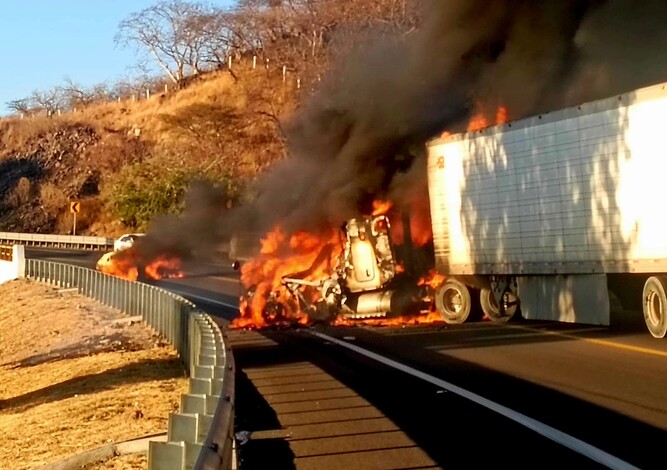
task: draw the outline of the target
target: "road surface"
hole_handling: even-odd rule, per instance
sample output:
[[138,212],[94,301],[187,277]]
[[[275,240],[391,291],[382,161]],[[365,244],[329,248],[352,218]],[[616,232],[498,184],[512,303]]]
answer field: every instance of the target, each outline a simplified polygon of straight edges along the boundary
[[[258,332],[233,330],[228,332],[238,368],[236,428],[240,442],[241,468],[476,468],[488,464],[514,468],[633,468],[667,468],[667,341],[655,340],[645,331],[639,313],[622,312],[611,328],[526,321],[502,325],[485,322],[454,326],[437,325],[384,328],[356,327],[327,327]],[[190,277],[177,281],[162,281],[158,284],[189,297],[225,325],[233,316],[239,289],[236,274],[227,266],[192,267]],[[85,256],[29,250],[29,255],[84,264],[91,261]]]

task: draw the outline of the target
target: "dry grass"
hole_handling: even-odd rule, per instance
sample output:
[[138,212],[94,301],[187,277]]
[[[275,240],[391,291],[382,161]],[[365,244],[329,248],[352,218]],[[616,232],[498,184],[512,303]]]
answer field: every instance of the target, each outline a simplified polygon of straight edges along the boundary
[[7,199],[8,204],[12,207],[15,208],[27,203],[30,201],[33,190],[33,186],[30,180],[25,177],[21,177],[18,181],[16,185],[10,193]]
[[99,131],[106,130],[149,140],[167,148],[175,143],[173,134],[169,132],[169,127],[160,117],[164,115],[177,115],[183,110],[195,105],[204,104],[232,108],[248,120],[261,122],[257,130],[264,133],[263,119],[257,111],[282,117],[288,116],[295,106],[298,93],[293,78],[284,85],[279,71],[271,70],[269,74],[262,66],[253,71],[248,65],[237,65],[235,69],[236,79],[226,71],[218,71],[205,74],[183,89],[154,95],[148,100],[113,102],[91,106],[69,116],[95,125]]
[[63,190],[56,185],[50,182],[46,182],[40,185],[39,194],[41,204],[47,212],[56,214],[65,210],[67,206],[69,199],[65,194]]
[[231,99],[236,100],[234,83],[229,74],[219,72],[208,74],[185,89],[163,94],[154,94],[149,100],[143,99],[135,101],[127,100],[120,102],[112,102],[89,107],[75,113],[78,119],[94,123],[106,129],[135,135],[134,130],[139,128],[139,137],[148,138],[156,142],[160,142],[164,124],[157,118],[159,114],[176,112],[181,108],[194,103],[205,102],[215,102],[221,99]]
[[54,131],[63,127],[68,121],[67,117],[50,118],[39,116],[23,119],[11,118],[0,119],[0,157],[7,151],[11,152],[15,149],[25,148],[29,146],[30,142],[42,135]]
[[[187,381],[173,349],[164,343],[142,324],[130,322],[118,313],[76,294],[59,292],[53,288],[29,281],[22,280],[0,285],[0,295],[4,299],[0,313],[0,427],[3,431],[4,445],[0,460],[0,468],[29,469],[109,443],[166,431],[168,413],[177,410],[180,394],[186,391]],[[111,468],[139,468],[129,466]]]
[[141,470],[147,468],[148,463],[146,454],[134,454],[132,455],[127,455],[115,457],[107,461],[98,463],[85,467],[85,470]]

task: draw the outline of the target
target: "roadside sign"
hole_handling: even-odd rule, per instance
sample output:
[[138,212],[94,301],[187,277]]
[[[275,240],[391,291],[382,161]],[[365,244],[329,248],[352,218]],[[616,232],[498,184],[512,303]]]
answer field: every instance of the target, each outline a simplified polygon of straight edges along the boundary
[[70,211],[73,215],[73,227],[72,234],[76,236],[76,227],[77,215],[80,211],[80,202],[78,201],[70,201]]

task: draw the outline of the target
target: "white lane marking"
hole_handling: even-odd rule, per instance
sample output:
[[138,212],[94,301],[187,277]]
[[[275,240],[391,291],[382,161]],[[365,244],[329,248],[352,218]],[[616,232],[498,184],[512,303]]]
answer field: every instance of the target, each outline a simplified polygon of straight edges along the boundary
[[210,275],[211,278],[221,281],[230,282],[237,284],[240,286],[241,284],[239,277],[233,277],[221,275]]
[[[529,339],[537,337],[545,337],[551,335],[553,332],[546,332],[538,330],[526,329],[526,333],[519,333],[501,334],[481,336],[473,336],[459,339],[454,343],[455,347],[448,349],[456,349],[459,347],[465,347],[464,345],[468,343],[489,341],[511,339]],[[568,335],[573,337],[568,339],[579,339],[579,337],[575,337],[574,334],[591,332],[606,331],[604,328],[596,328],[594,329],[581,329],[568,331]],[[428,349],[441,349],[443,345],[437,345],[435,346],[429,346]],[[561,335],[554,333],[554,335],[561,336]]]
[[366,357],[430,383],[497,413],[557,443],[594,461],[613,469],[636,469],[637,467],[594,446],[516,411],[453,384],[412,368],[408,366],[370,351],[322,333],[306,329],[306,332],[321,339],[351,350]]
[[173,288],[169,286],[164,286],[164,288],[170,291],[183,297],[197,300],[211,304],[217,305],[228,308],[234,309],[238,309],[238,304],[235,305],[205,297],[189,293],[189,292]]

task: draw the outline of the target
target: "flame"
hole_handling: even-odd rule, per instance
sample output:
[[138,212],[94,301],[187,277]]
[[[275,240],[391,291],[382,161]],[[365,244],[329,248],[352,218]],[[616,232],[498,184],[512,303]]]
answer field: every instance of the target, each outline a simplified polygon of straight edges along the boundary
[[[489,120],[482,104],[478,102],[475,108],[475,112],[468,123],[467,130],[469,132],[473,132],[488,127],[492,125]],[[504,106],[500,106],[496,109],[495,116],[495,125],[506,124],[509,120],[509,114],[507,108]]]
[[[336,326],[357,326],[361,325],[377,327],[382,326],[388,327],[445,323],[442,315],[436,310],[433,302],[425,302],[432,299],[424,298],[425,303],[429,308],[420,312],[416,315],[383,318],[359,320],[341,317],[337,318],[333,324]],[[444,283],[446,277],[433,269],[418,281],[418,286],[427,286],[434,290]]]
[[[409,216],[409,225],[412,245],[415,247],[422,247],[429,243],[432,239],[432,232],[428,194],[413,194],[407,206],[407,212]],[[391,237],[393,242],[399,245],[404,243],[405,232],[404,228],[403,221],[399,216],[391,221]]]
[[418,282],[418,286],[428,286],[432,288],[432,289],[436,289],[445,282],[446,279],[445,276],[432,269],[429,273],[421,278]]
[[410,227],[412,242],[415,247],[420,247],[424,246],[431,241],[433,237],[430,213],[430,208],[428,202],[428,195],[425,194],[421,197],[415,197],[411,200],[410,209]]
[[[139,266],[143,264],[139,253],[135,247],[131,247],[119,251],[108,253],[102,256],[96,266],[98,270],[106,274],[115,276],[126,280],[135,281],[139,278],[140,271]],[[157,280],[165,278],[182,278],[184,275],[181,269],[181,262],[178,258],[168,255],[162,255],[146,263],[142,273],[149,278]]]
[[480,112],[472,116],[469,122],[466,130],[469,132],[472,132],[488,127],[489,123],[484,114]]
[[507,108],[503,106],[501,106],[497,109],[496,114],[496,125],[504,124],[508,122],[509,121]]
[[162,255],[147,264],[144,270],[146,275],[152,279],[159,280],[159,279],[168,278],[172,279],[177,278],[183,278],[184,274],[181,270],[181,260],[178,258],[165,255]]
[[[243,265],[241,272],[241,281],[245,289],[252,292],[249,298],[243,297],[240,302],[240,317],[232,321],[232,328],[261,328],[273,324],[307,324],[309,320],[307,314],[301,311],[291,292],[281,282],[284,276],[296,276],[305,281],[315,281],[332,273],[335,262],[342,250],[342,244],[339,233],[331,228],[320,236],[305,232],[297,232],[288,237],[278,225],[260,241],[261,247],[260,254]],[[310,302],[318,299],[309,297]]]
[[389,201],[385,201],[375,200],[372,205],[373,205],[373,209],[372,216],[386,215],[393,206],[393,203]]
[[383,327],[409,326],[413,325],[432,324],[437,324],[444,323],[443,317],[436,311],[425,311],[418,315],[404,316],[385,318],[358,320],[340,317],[335,320],[332,324],[335,326],[360,326]]
[[124,250],[105,254],[101,257],[96,266],[98,270],[105,274],[111,275],[131,281],[136,281],[138,278],[139,271],[137,267],[138,254],[135,248],[129,248]]
[[[254,328],[258,329],[273,326],[307,325],[312,321],[303,310],[301,303],[283,283],[283,278],[287,277],[306,282],[317,283],[333,274],[344,247],[343,237],[339,230],[331,228],[318,234],[299,232],[289,235],[280,226],[276,226],[259,241],[260,249],[259,255],[245,263],[241,270],[241,282],[247,294],[240,298],[240,316],[232,321],[231,328]],[[435,323],[443,321],[442,316],[433,310],[433,302],[427,296],[421,311],[416,311],[414,316],[394,317],[362,320],[340,316],[333,320],[333,325],[349,325],[392,326]],[[413,245],[417,247],[423,246],[432,239],[428,196],[420,193],[413,196],[409,206],[410,222]],[[320,299],[320,291],[313,287],[308,286],[299,289],[299,293],[304,296],[306,303],[313,303]],[[439,285],[445,278],[432,271],[418,284],[425,288]],[[373,216],[386,214],[394,207],[391,201],[374,201],[373,206]],[[404,233],[401,219],[397,217],[391,228],[397,227],[400,234]],[[405,266],[398,264],[395,271],[401,275],[407,275]],[[395,238],[392,230],[393,242],[400,242],[402,238]]]
[[[301,281],[317,283],[332,274],[343,249],[340,233],[332,227],[319,235],[303,232],[288,235],[278,226],[266,234],[260,242],[261,250],[258,256],[244,264],[241,271],[241,281],[248,294],[240,298],[240,316],[231,323],[232,328],[261,328],[272,325],[308,324],[310,320],[290,291],[282,282],[285,276],[295,277]],[[412,196],[407,207],[411,240],[414,247],[423,247],[432,240],[432,229],[428,196],[424,187],[424,192]],[[361,320],[340,316],[334,320],[333,325],[350,325],[389,326],[437,323],[443,322],[441,315],[435,310],[432,300],[425,296],[423,305],[429,307],[413,316]],[[476,104],[475,111],[468,124],[467,131],[471,132],[490,126],[489,114],[480,103]],[[416,283],[430,293],[444,282],[445,277],[432,270]],[[391,237],[394,244],[403,244],[406,230],[400,217],[395,217],[392,221]],[[391,201],[377,200],[372,203],[372,216],[386,215],[394,208]],[[508,108],[500,105],[495,111],[495,124],[503,124],[509,120]],[[306,287],[299,291],[307,303],[318,300],[319,291],[313,288]],[[396,273],[409,276],[404,265],[396,265]],[[441,137],[449,136],[451,132],[444,130]]]

